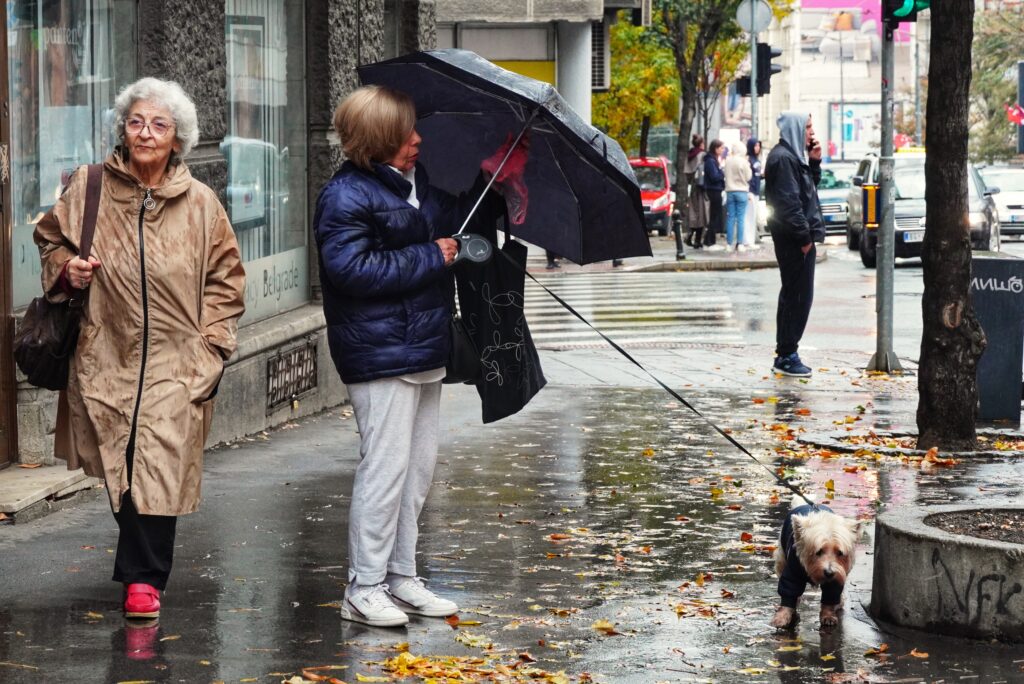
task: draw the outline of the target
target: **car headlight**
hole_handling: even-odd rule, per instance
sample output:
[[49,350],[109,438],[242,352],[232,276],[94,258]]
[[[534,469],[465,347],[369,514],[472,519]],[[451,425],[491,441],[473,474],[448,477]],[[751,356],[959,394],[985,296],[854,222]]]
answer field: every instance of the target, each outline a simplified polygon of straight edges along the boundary
[[970,212],[968,217],[971,228],[981,228],[984,224],[986,220],[986,215],[982,212]]
[[665,209],[671,203],[671,199],[670,195],[666,193],[666,194],[662,196],[653,202],[651,206],[651,211],[659,211]]

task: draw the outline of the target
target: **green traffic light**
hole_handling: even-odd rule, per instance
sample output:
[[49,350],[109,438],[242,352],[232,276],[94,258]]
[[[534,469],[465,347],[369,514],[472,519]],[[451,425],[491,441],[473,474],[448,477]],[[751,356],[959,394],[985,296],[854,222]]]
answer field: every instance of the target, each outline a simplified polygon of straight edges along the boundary
[[904,18],[915,12],[930,8],[930,0],[903,0],[903,5],[899,8],[893,11],[893,15],[900,18]]

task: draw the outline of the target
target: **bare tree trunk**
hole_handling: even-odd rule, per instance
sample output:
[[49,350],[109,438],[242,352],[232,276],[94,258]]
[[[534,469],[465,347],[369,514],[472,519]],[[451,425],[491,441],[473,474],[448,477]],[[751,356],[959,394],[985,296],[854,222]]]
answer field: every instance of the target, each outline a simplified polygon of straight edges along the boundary
[[644,116],[642,119],[641,126],[639,148],[639,157],[644,158],[648,157],[648,142],[651,118],[650,116]]
[[675,191],[681,214],[689,228],[689,189],[688,180],[684,171],[689,150],[690,136],[693,124],[694,112],[693,101],[684,93],[682,99],[682,107],[677,139],[675,164],[676,174]]
[[974,0],[936,0],[932,13],[932,53],[929,66],[926,131],[928,146],[925,174],[926,182],[927,228],[923,245],[923,276],[925,288],[922,300],[923,324],[919,374],[918,447],[925,449],[937,446],[946,450],[973,450],[976,445],[975,421],[978,409],[977,362],[985,346],[984,334],[974,314],[970,296],[971,250],[969,235],[967,188],[969,90],[971,79],[971,46],[973,38]]

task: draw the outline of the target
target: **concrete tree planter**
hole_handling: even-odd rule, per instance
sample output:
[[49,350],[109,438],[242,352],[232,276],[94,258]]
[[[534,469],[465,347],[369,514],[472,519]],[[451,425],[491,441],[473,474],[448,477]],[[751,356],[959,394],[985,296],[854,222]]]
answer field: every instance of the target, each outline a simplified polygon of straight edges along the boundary
[[945,513],[989,510],[1024,511],[1024,507],[972,505],[909,507],[881,514],[876,522],[873,587],[870,611],[874,618],[897,625],[951,635],[1024,642],[1024,545],[1009,543],[950,533],[927,523],[929,516]]

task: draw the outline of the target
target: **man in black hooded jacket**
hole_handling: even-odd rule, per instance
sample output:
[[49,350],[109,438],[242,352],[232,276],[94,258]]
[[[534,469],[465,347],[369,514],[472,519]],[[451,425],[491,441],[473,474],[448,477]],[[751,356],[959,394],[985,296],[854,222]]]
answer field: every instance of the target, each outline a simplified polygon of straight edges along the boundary
[[772,236],[782,284],[778,302],[777,319],[776,356],[773,366],[774,372],[804,378],[811,375],[811,369],[802,362],[797,352],[809,315],[813,298],[815,260],[816,254],[814,242],[824,242],[825,230],[816,189],[821,173],[822,150],[815,137],[810,115],[785,111],[778,118],[781,139],[768,156],[765,166],[765,194],[770,213],[767,226]]

